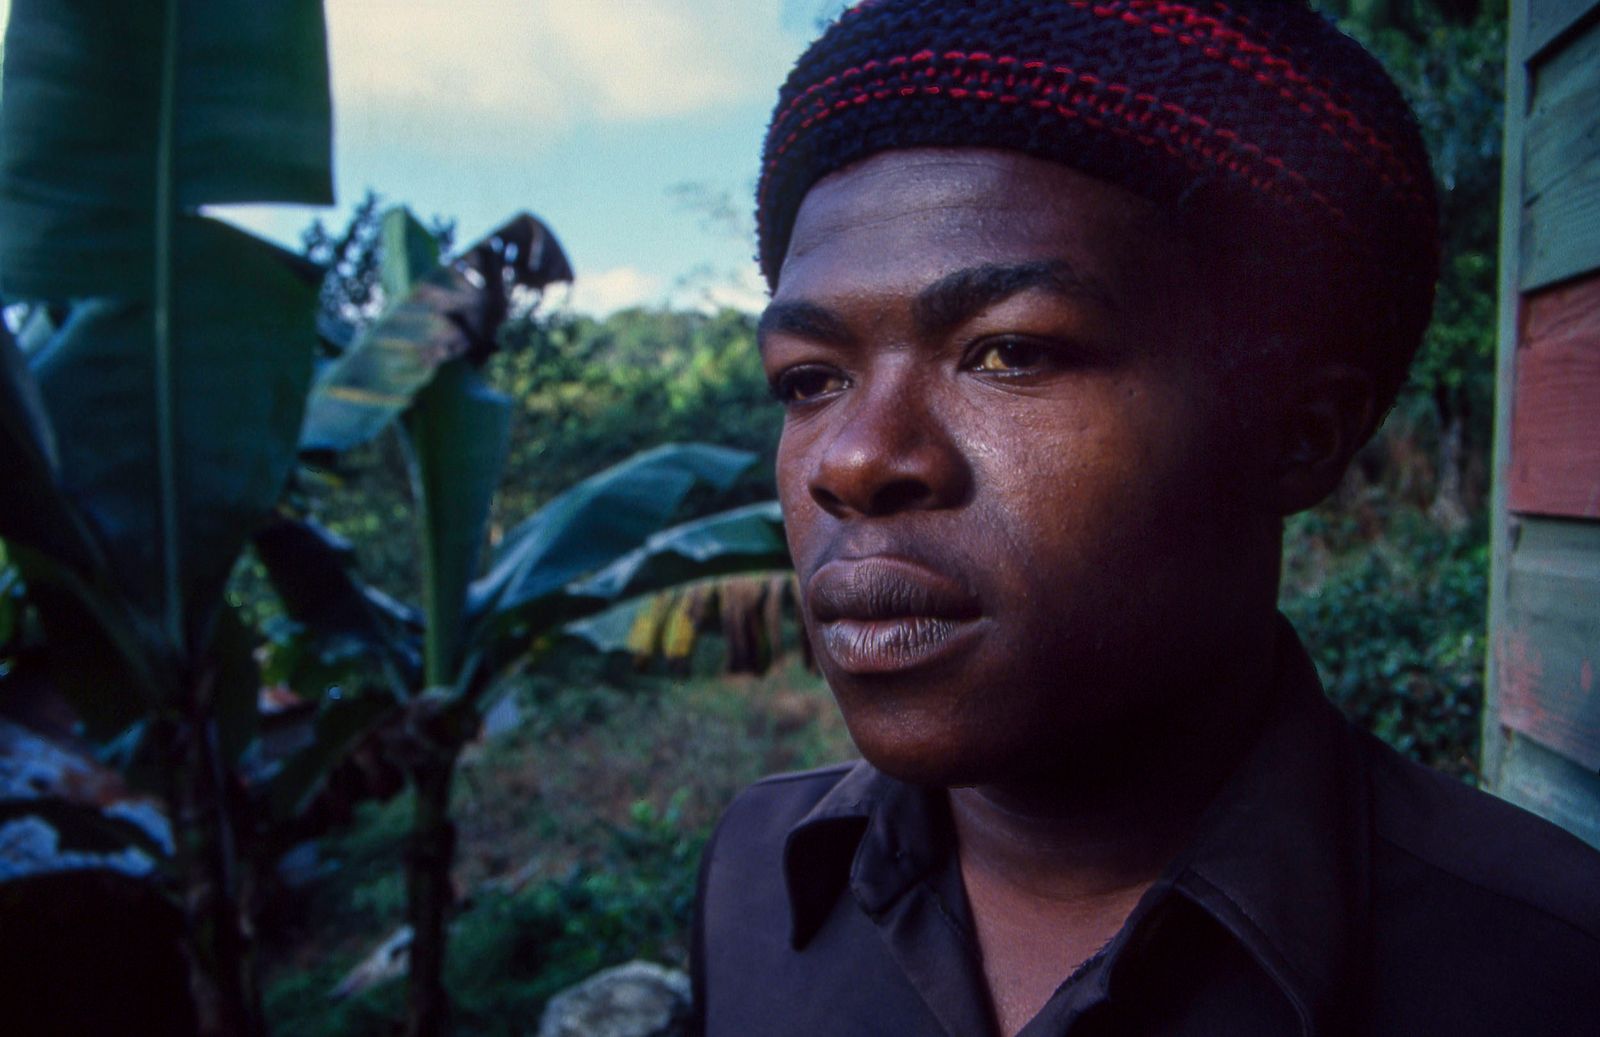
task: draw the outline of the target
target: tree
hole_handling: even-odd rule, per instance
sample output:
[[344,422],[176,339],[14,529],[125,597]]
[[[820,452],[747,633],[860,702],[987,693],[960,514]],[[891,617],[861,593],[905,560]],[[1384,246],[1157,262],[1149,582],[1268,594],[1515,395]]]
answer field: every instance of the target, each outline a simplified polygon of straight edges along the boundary
[[1333,0],[1319,4],[1380,58],[1417,114],[1433,163],[1441,207],[1443,262],[1434,316],[1405,393],[1431,410],[1438,432],[1433,516],[1448,527],[1460,527],[1475,508],[1466,486],[1466,470],[1473,458],[1487,450],[1494,383],[1501,135],[1506,37],[1504,4],[1465,0]]
[[0,129],[0,293],[33,305],[21,348],[4,340],[0,529],[44,629],[45,649],[27,670],[6,674],[7,692],[26,682],[46,682],[71,699],[90,736],[98,738],[164,797],[178,837],[170,879],[187,917],[186,946],[199,1029],[207,1034],[257,1034],[262,1028],[234,845],[234,801],[224,775],[250,738],[257,694],[247,638],[221,598],[224,582],[250,531],[277,500],[291,466],[312,360],[316,272],[297,257],[198,214],[204,204],[250,201],[331,202],[329,97],[322,7],[314,0],[144,4],[17,0],[7,30],[3,123]]
[[[257,551],[290,616],[321,644],[354,642],[379,678],[332,704],[308,766],[292,760],[284,772],[297,782],[364,732],[382,728],[416,795],[406,872],[412,939],[407,1032],[417,1036],[446,1032],[450,1018],[443,976],[454,844],[448,799],[457,761],[506,673],[536,660],[558,628],[627,599],[705,575],[786,565],[787,556],[775,504],[760,503],[665,529],[695,488],[726,489],[755,459],[748,453],[704,445],[667,446],[644,451],[567,489],[505,535],[482,575],[478,564],[504,462],[513,400],[490,386],[481,370],[497,349],[518,288],[536,291],[572,275],[557,242],[533,217],[520,216],[456,258],[442,263],[436,240],[403,209],[385,216],[380,274],[389,307],[320,375],[307,412],[301,449],[319,459],[369,442],[394,422],[400,430],[411,484],[422,579],[420,607],[398,605],[358,580],[339,542],[302,517],[286,517],[257,537]],[[275,796],[301,802],[310,789],[303,783]]]
[[[353,327],[366,325],[382,311],[384,302],[381,275],[383,198],[370,188],[353,210],[344,231],[335,235],[319,217],[302,233],[302,255],[327,271],[318,296],[325,327],[343,325]],[[428,228],[444,253],[451,250],[455,236],[455,221],[435,217]]]

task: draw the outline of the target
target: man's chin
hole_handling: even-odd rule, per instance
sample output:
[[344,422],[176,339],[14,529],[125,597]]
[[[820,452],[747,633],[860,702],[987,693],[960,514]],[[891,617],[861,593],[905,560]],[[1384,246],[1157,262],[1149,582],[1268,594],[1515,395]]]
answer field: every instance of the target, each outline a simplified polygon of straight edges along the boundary
[[956,740],[926,736],[910,737],[903,732],[896,734],[878,731],[860,731],[849,724],[847,716],[847,723],[858,750],[866,761],[883,774],[907,784],[943,788],[983,785],[1001,776],[1003,772],[986,748],[961,744]]

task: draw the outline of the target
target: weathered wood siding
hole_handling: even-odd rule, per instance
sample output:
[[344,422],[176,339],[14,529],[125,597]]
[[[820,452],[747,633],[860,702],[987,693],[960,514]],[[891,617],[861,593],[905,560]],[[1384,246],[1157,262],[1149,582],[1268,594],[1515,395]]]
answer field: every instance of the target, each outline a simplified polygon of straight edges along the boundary
[[1515,379],[1511,426],[1510,468],[1507,473],[1510,509],[1518,513],[1600,519],[1600,277],[1589,276],[1563,286],[1543,290],[1524,299],[1515,359]]
[[1509,44],[1495,501],[1488,694],[1484,734],[1484,774],[1491,789],[1564,825],[1595,845],[1600,845],[1600,0],[1514,0]]

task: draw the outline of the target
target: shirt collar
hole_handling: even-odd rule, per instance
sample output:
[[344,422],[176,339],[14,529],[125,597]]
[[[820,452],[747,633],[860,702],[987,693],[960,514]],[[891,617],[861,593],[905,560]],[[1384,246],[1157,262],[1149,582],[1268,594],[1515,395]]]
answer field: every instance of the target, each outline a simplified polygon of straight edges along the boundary
[[803,947],[818,930],[841,892],[848,887],[861,907],[871,916],[879,916],[916,882],[940,864],[950,843],[947,819],[929,791],[892,780],[862,761],[847,773],[788,834],[784,850],[785,879],[790,901],[792,946]]
[[[1147,901],[1177,894],[1196,904],[1241,943],[1296,1007],[1307,1035],[1341,1032],[1340,1006],[1349,1002],[1349,982],[1360,980],[1361,952],[1369,916],[1369,798],[1356,745],[1347,724],[1324,698],[1312,662],[1285,621],[1279,647],[1276,706],[1257,740],[1206,813],[1188,850],[1177,858]],[[947,811],[935,792],[902,784],[859,762],[787,835],[783,858],[791,915],[791,943],[799,949],[813,937],[846,887],[868,915],[879,916],[915,883],[943,864],[952,844]],[[1114,997],[1118,961],[1110,961],[1108,981]],[[1139,911],[1135,918],[1159,919],[1159,912]]]
[[1341,1008],[1350,1004],[1351,983],[1360,981],[1366,931],[1370,923],[1370,796],[1357,742],[1348,724],[1324,696],[1313,664],[1286,621],[1280,638],[1277,706],[1257,741],[1210,807],[1190,848],[1172,867],[1174,888],[1211,915],[1241,942],[1296,1006],[1306,1033],[1342,1033]]

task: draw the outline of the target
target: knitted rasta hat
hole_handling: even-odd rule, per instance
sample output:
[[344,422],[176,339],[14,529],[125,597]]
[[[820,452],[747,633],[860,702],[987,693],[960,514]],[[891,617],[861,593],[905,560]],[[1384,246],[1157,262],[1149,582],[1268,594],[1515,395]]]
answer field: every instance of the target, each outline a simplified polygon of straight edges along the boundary
[[1376,60],[1299,0],[865,0],[848,9],[799,60],[782,90],[766,139],[758,198],[759,261],[769,285],[776,285],[794,219],[806,192],[825,175],[885,149],[964,146],[1005,148],[1060,162],[1178,209],[1224,202],[1262,227],[1264,235],[1330,243],[1384,286],[1381,334],[1404,368],[1428,321],[1437,269],[1437,207],[1427,155],[1411,111]]

